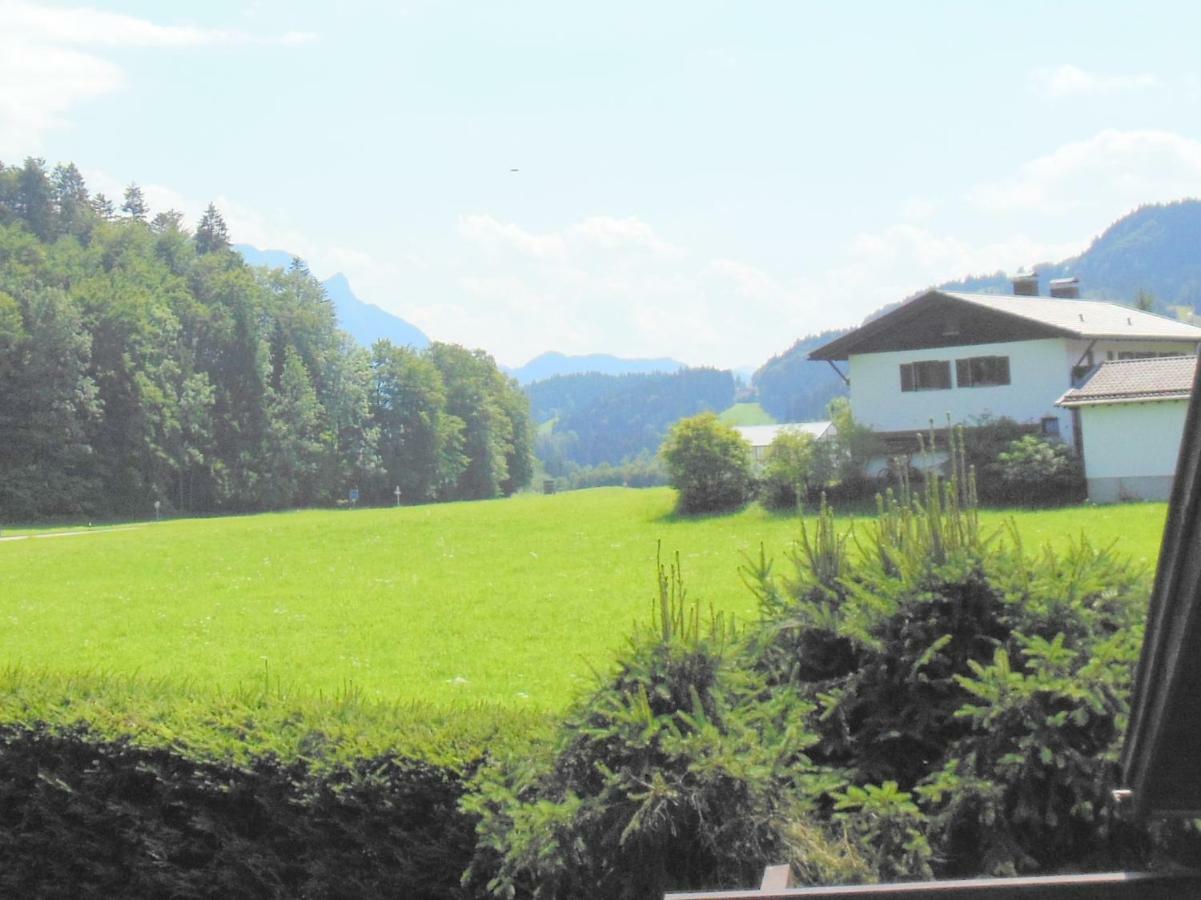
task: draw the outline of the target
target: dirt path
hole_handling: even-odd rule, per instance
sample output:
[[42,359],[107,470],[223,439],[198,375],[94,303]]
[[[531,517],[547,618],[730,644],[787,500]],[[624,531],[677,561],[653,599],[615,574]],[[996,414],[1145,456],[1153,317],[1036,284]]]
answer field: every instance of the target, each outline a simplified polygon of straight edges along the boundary
[[142,524],[125,525],[84,529],[80,530],[24,534],[4,536],[0,532],[0,542],[20,541],[22,540],[54,538],[95,534],[136,529],[146,527]]

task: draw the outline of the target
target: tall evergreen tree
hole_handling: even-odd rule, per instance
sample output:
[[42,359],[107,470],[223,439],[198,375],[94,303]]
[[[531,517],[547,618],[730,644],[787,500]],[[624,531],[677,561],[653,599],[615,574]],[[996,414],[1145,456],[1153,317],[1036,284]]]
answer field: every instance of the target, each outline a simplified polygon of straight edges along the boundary
[[209,203],[198,224],[194,239],[197,253],[203,255],[228,249],[230,245],[227,225],[213,203]]
[[145,222],[149,213],[149,208],[145,200],[143,192],[136,182],[131,182],[124,192],[124,199],[121,209],[132,221]]

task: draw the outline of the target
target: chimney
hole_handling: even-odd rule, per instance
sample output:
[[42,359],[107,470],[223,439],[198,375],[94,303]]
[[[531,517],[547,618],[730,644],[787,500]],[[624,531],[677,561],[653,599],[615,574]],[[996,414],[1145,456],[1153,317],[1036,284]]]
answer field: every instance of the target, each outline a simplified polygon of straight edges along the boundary
[[1050,294],[1052,298],[1071,299],[1079,299],[1079,279],[1075,277],[1064,277],[1066,278],[1053,279],[1049,282]]
[[1037,273],[1028,273],[1020,272],[1012,276],[1013,294],[1016,296],[1039,296],[1039,281]]

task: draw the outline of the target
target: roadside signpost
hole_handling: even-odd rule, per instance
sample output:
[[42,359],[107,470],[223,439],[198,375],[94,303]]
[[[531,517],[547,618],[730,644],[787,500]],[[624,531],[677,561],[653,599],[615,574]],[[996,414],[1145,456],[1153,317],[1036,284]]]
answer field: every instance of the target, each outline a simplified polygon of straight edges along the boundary
[[393,494],[394,493],[396,500],[396,506],[399,507],[400,503],[401,490],[399,486],[395,486]]

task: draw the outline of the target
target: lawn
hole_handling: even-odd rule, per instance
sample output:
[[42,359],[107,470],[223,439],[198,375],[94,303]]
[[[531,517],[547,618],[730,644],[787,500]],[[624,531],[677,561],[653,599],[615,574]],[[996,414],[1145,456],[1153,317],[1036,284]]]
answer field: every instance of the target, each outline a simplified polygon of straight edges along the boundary
[[776,424],[776,419],[757,403],[745,402],[735,404],[725,410],[719,415],[719,419],[726,424],[734,426],[743,426]]
[[[336,695],[352,689],[367,700],[420,703],[439,708],[500,707],[537,712],[559,709],[611,656],[635,623],[649,620],[658,544],[666,557],[679,552],[690,594],[740,617],[754,616],[754,601],[738,576],[742,556],[764,545],[771,556],[783,557],[797,532],[796,518],[771,515],[754,506],[734,515],[686,520],[671,515],[674,491],[612,488],[484,502],[352,511],[308,511],[240,517],[180,520],[41,538],[26,530],[0,546],[0,668],[59,674],[96,673],[150,681],[185,681],[194,690],[238,691],[266,683],[299,695]],[[1161,503],[1030,512],[988,511],[983,517],[988,529],[1000,531],[1011,517],[1029,549],[1047,540],[1062,546],[1084,533],[1149,567],[1156,557],[1166,509]]]

